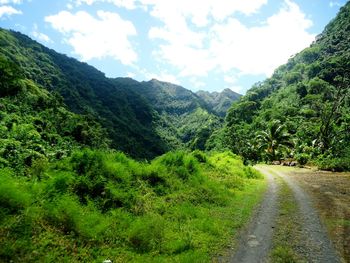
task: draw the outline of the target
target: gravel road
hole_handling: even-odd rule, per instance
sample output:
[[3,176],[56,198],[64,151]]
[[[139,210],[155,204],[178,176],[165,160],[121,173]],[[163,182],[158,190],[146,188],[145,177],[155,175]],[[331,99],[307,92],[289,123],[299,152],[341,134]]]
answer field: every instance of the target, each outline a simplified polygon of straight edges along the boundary
[[251,221],[240,238],[238,249],[229,261],[230,262],[265,262],[271,249],[272,243],[273,231],[276,215],[278,208],[277,200],[278,194],[278,185],[274,176],[269,173],[265,173],[268,181],[268,188],[261,204],[258,208],[253,216]]
[[279,210],[278,194],[279,192],[279,185],[277,181],[281,179],[286,183],[293,193],[295,201],[300,213],[299,220],[302,226],[303,244],[303,261],[308,262],[330,262],[334,263],[341,262],[330,240],[324,227],[321,223],[318,214],[314,208],[311,200],[307,193],[301,188],[295,180],[276,167],[272,166],[262,166],[254,167],[265,175],[268,181],[268,189],[261,204],[257,209],[246,229],[241,234],[239,238],[239,242],[236,250],[228,261],[235,263],[269,262],[269,257],[273,244],[273,237],[274,229]]

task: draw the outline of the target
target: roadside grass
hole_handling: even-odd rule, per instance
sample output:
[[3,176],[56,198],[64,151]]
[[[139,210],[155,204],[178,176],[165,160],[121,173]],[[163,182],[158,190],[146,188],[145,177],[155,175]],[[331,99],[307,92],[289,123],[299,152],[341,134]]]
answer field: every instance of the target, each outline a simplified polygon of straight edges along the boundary
[[150,162],[137,162],[118,152],[106,152],[87,150],[82,150],[74,153],[71,157],[50,165],[37,175],[34,170],[28,178],[20,177],[10,170],[0,169],[0,261],[7,262],[101,262],[107,258],[115,262],[209,262],[229,246],[237,229],[246,223],[255,205],[259,202],[266,187],[266,182],[258,172],[244,165],[238,157],[228,152],[207,154],[197,151],[190,153],[180,151],[167,153]]

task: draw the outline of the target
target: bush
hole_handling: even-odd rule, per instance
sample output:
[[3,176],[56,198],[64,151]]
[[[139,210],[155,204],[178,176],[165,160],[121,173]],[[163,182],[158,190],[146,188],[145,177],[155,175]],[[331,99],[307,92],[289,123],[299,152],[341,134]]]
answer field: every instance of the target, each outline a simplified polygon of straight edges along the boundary
[[321,158],[316,162],[318,166],[321,170],[325,170],[337,172],[350,171],[350,159],[349,157],[335,158],[329,157],[325,157],[327,158]]
[[79,175],[89,175],[93,176],[100,173],[100,169],[102,166],[103,154],[100,152],[87,149],[85,149],[81,151],[77,151],[72,154],[71,161],[73,168]]
[[192,152],[192,154],[196,159],[199,163],[206,163],[208,159],[206,155],[202,151],[198,150],[196,150]]
[[60,172],[56,174],[55,174],[44,184],[45,190],[46,195],[51,198],[55,197],[56,195],[60,195],[68,193],[71,189],[74,181],[74,178],[72,174],[68,172]]
[[297,161],[300,165],[303,165],[307,164],[308,160],[309,162],[310,156],[308,154],[304,153],[299,153],[301,154],[297,154],[295,157]]
[[160,157],[155,161],[164,166],[169,170],[175,173],[179,178],[183,180],[187,180],[191,174],[192,175],[197,174],[199,171],[199,164],[196,158],[192,155],[186,153],[182,151],[178,151],[174,152],[170,152]]
[[247,167],[244,167],[244,171],[246,175],[246,178],[251,179],[257,179],[262,178],[262,176],[258,171],[253,168],[249,166],[245,166]]
[[128,240],[132,247],[138,251],[143,253],[148,252],[152,250],[156,250],[161,251],[163,242],[164,236],[165,223],[163,218],[158,215],[147,215],[136,220],[132,225],[129,231],[128,236]]
[[60,197],[60,198],[46,204],[46,218],[49,223],[54,226],[59,228],[63,232],[66,234],[70,234],[73,233],[83,238],[88,239],[92,239],[96,240],[100,238],[99,236],[108,228],[108,225],[106,217],[101,215],[93,206],[91,203],[89,206],[85,206],[80,205],[76,198],[68,195],[65,195]]
[[26,190],[21,183],[11,176],[12,172],[6,169],[2,169],[0,172],[0,207],[3,212],[8,213],[17,213],[21,210],[29,206],[32,201],[31,196]]

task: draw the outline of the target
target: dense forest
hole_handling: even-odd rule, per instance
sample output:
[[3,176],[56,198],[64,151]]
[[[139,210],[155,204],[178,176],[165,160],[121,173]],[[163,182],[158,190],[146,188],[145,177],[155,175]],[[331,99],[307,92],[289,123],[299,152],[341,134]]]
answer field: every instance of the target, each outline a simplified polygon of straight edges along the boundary
[[350,164],[350,25],[350,3],[348,3],[341,10],[336,18],[328,24],[323,33],[318,36],[313,44],[290,59],[287,64],[280,66],[271,77],[260,83],[255,84],[240,100],[231,107],[226,118],[226,139],[232,151],[244,157],[246,161],[271,161],[285,159],[295,159],[301,164],[312,162],[322,168],[336,170],[350,170]]

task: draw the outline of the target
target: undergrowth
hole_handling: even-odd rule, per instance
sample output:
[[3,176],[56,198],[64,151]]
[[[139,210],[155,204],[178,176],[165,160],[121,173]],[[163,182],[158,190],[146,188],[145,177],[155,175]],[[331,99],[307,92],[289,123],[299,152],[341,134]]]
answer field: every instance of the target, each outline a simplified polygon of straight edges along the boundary
[[[105,259],[111,259],[115,262],[208,262],[228,243],[236,228],[243,224],[246,217],[239,212],[246,206],[252,207],[252,203],[238,203],[243,193],[256,197],[263,187],[263,180],[255,180],[261,177],[254,169],[244,166],[239,158],[229,153],[214,153],[207,155],[199,151],[188,153],[179,151],[168,153],[150,162],[137,162],[118,152],[109,152],[86,150],[76,151],[71,157],[49,165],[43,170],[38,171],[33,169],[28,177],[17,176],[11,169],[0,169],[0,261],[9,262],[14,260],[18,262],[86,262],[101,262]],[[257,203],[257,198],[251,198]]]

